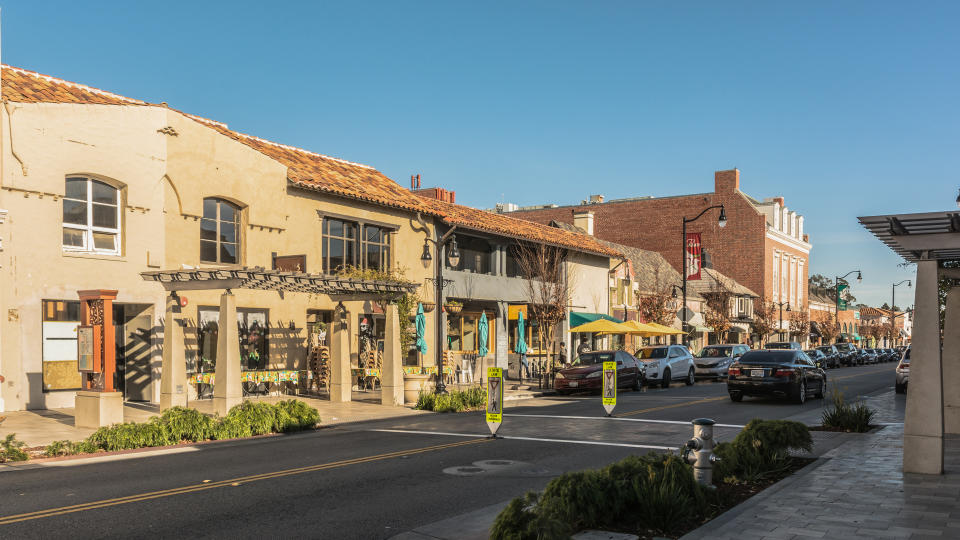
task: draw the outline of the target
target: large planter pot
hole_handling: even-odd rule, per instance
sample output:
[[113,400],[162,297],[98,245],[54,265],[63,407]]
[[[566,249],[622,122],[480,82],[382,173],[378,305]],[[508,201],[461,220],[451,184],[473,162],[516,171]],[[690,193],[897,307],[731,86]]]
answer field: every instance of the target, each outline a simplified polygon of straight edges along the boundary
[[456,305],[444,304],[444,308],[449,314],[453,315],[457,315],[462,311],[463,307],[462,305]]
[[433,391],[434,385],[430,380],[430,375],[426,374],[404,374],[404,403],[412,405],[416,403],[422,390],[425,393]]

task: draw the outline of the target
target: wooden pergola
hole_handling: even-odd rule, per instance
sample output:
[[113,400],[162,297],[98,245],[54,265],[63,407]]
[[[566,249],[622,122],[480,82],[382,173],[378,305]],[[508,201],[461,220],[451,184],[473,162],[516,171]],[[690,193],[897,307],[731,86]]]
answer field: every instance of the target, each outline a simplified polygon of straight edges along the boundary
[[[270,270],[257,267],[238,269],[200,269],[153,271],[140,273],[143,279],[161,284],[169,294],[166,304],[161,375],[161,409],[187,405],[184,325],[177,291],[198,290],[222,290],[219,321],[236,321],[236,301],[232,289],[246,289],[327,295],[335,300],[378,300],[395,298],[415,291],[418,286],[413,283],[345,278],[341,276]],[[214,389],[214,410],[223,416],[233,406],[242,402],[239,331],[236,324],[223,324],[218,334]],[[402,352],[400,348],[400,328],[396,305],[390,301],[385,307],[385,343],[381,374],[382,404],[403,405]],[[348,310],[341,304],[331,328],[330,401],[344,402],[351,400],[352,381],[349,350]]]
[[944,325],[941,329],[939,309],[939,280],[943,278],[960,279],[960,268],[944,268],[943,261],[960,261],[960,212],[953,211],[859,217],[860,223],[880,240],[907,261],[917,264],[913,332],[911,342],[910,375],[904,425],[903,472],[942,474],[944,469],[944,434],[960,434],[960,389],[955,383],[960,377],[960,287],[953,287],[947,294]]

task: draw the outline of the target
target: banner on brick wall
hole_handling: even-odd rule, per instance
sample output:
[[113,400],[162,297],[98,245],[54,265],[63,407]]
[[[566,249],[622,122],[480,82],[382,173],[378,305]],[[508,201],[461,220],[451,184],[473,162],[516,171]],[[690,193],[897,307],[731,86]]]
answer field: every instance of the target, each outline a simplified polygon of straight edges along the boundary
[[701,280],[701,255],[702,249],[700,233],[687,233],[685,250],[687,273],[687,280]]

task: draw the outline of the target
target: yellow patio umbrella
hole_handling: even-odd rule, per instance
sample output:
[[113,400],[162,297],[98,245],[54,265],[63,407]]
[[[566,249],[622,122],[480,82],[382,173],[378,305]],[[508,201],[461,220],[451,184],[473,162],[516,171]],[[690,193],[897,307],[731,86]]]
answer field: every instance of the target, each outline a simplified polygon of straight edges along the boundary
[[672,335],[681,335],[686,333],[681,330],[679,330],[657,323],[647,323],[647,325],[659,331],[663,334]]
[[571,333],[592,333],[615,334],[623,334],[633,332],[632,328],[621,323],[617,323],[606,319],[598,319],[569,329]]
[[623,326],[630,326],[633,330],[629,332],[632,335],[637,335],[645,337],[664,335],[666,331],[653,327],[652,325],[630,320],[623,323]]

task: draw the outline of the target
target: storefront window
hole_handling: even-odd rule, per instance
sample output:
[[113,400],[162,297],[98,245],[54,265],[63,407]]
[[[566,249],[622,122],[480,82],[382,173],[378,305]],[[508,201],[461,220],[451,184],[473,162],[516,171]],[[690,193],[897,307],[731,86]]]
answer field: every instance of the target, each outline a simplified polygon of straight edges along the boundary
[[323,271],[328,274],[337,272],[348,266],[357,266],[357,224],[331,218],[324,218],[323,225]]
[[[478,352],[478,339],[479,333],[478,326],[481,313],[464,313],[458,316],[449,316],[447,320],[447,331],[449,350],[463,352]],[[491,355],[495,350],[495,319],[488,314],[488,340],[487,347]]]
[[[380,367],[379,365],[384,345],[385,331],[385,320],[383,315],[363,314],[358,316],[358,331],[357,335],[358,343],[358,367],[375,369]],[[376,357],[371,358],[373,352],[376,352]]]
[[[247,370],[266,370],[269,364],[268,357],[269,350],[268,343],[269,322],[267,309],[237,308],[237,321],[239,333],[241,364],[241,368]],[[198,345],[200,352],[200,361],[197,371],[206,372],[214,371],[217,358],[217,348],[219,321],[219,309],[215,307],[199,307]]]
[[482,274],[487,274],[491,273],[491,258],[492,248],[488,242],[482,239],[463,235],[457,235],[458,249],[461,255],[458,266],[454,267],[449,264],[449,259],[446,263],[446,268]]
[[520,265],[518,261],[518,248],[515,246],[509,246],[505,251],[506,275],[509,277],[523,277],[523,273]]
[[80,301],[43,300],[42,305],[43,318],[42,327],[42,373],[43,391],[70,390],[78,390],[81,386],[81,379],[77,364],[77,331],[80,321]]
[[389,269],[390,243],[390,231],[382,227],[371,225],[363,225],[364,239],[362,248],[363,252],[362,258],[365,269],[379,270],[382,271]]

